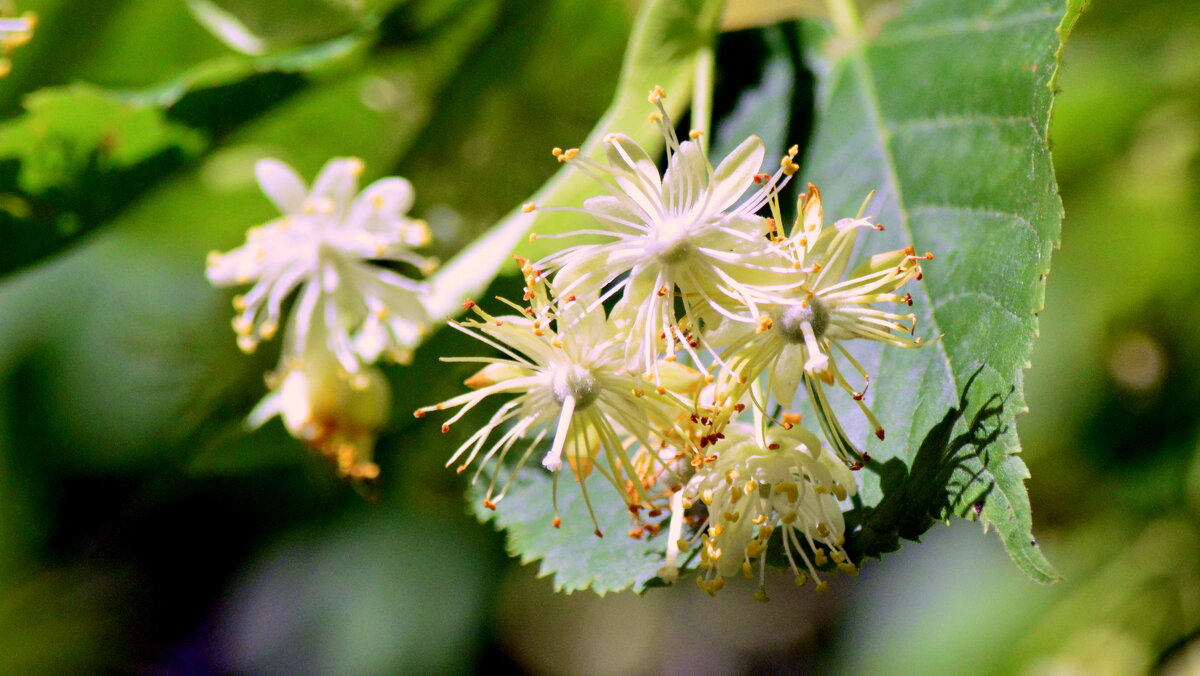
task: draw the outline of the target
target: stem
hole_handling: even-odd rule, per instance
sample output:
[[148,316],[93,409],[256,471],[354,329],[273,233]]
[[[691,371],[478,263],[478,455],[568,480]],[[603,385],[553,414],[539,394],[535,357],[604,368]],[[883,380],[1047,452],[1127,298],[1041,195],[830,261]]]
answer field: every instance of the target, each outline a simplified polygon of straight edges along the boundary
[[861,31],[861,24],[858,9],[853,0],[828,0],[827,4],[835,30],[838,35],[848,37],[857,36]]
[[696,56],[695,73],[691,107],[692,123],[692,128],[705,132],[697,139],[702,149],[707,153],[709,146],[709,138],[711,131],[712,100],[715,62],[713,44],[700,49]]

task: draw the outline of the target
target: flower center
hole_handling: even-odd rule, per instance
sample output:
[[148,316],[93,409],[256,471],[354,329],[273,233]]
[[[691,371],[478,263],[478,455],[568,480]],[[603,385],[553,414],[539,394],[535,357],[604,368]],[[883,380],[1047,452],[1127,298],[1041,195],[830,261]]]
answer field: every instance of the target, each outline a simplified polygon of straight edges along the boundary
[[810,325],[816,339],[822,338],[829,326],[830,320],[830,312],[818,298],[814,297],[807,301],[807,306],[795,305],[789,307],[782,314],[778,321],[780,331],[787,341],[791,343],[804,343],[805,339],[802,327],[806,323]]
[[676,264],[686,259],[693,249],[688,230],[688,225],[684,220],[674,219],[662,224],[657,230],[650,246],[651,252],[659,261],[665,265]]
[[598,398],[599,390],[596,377],[588,370],[575,364],[555,369],[551,382],[554,398],[561,405],[568,396],[574,398],[576,410],[586,408]]

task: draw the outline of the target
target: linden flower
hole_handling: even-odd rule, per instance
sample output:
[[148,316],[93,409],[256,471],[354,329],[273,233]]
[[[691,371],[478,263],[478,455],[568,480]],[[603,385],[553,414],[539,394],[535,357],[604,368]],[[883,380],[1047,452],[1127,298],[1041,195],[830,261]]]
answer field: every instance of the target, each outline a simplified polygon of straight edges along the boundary
[[845,526],[839,502],[857,491],[853,476],[843,462],[821,450],[821,444],[812,433],[796,425],[789,430],[773,426],[768,434],[764,448],[746,425],[730,426],[730,437],[722,446],[716,461],[701,468],[684,489],[679,505],[685,510],[698,500],[707,505],[707,522],[692,543],[680,537],[669,544],[666,574],[670,579],[677,555],[689,549],[697,538],[701,542],[699,587],[713,595],[724,586],[724,578],[740,573],[752,579],[754,564],[758,565],[760,586],[756,597],[765,601],[765,553],[772,535],[777,531],[798,586],[804,584],[811,575],[817,582],[819,592],[827,588],[817,572],[832,560],[841,571],[854,575],[858,569],[847,560],[843,547]]
[[[379,430],[387,421],[390,411],[391,392],[386,380],[376,367],[366,366],[351,378],[318,340],[309,342],[309,349],[300,357],[285,356],[280,370],[266,376],[271,391],[252,411],[247,421],[248,427],[257,428],[276,415],[280,416],[289,433],[334,462],[341,476],[368,481],[379,476],[379,467],[373,461],[374,443]],[[317,322],[313,332],[321,332],[324,324]]]
[[[823,227],[820,192],[811,184],[800,204],[800,216],[788,238],[778,243],[794,264],[808,272],[804,287],[793,297],[762,304],[760,323],[753,328],[742,324],[723,324],[712,338],[712,344],[726,346],[726,363],[753,382],[765,374],[769,390],[781,406],[789,408],[800,385],[805,384],[823,429],[839,455],[850,465],[861,466],[860,454],[850,441],[832,411],[824,391],[817,381],[837,386],[853,397],[881,440],[885,432],[863,400],[870,375],[841,343],[859,337],[905,348],[915,348],[930,344],[914,336],[916,315],[889,312],[875,307],[877,303],[912,304],[911,294],[899,295],[896,291],[911,279],[921,279],[922,271],[919,261],[932,259],[932,254],[917,256],[911,247],[873,256],[849,274],[845,272],[860,229],[883,230],[860,213],[856,218],[839,220],[830,227]],[[852,387],[833,356],[838,355],[864,379],[862,389]],[[755,403],[765,411],[765,402]]]
[[[651,117],[660,127],[665,141],[667,169],[661,177],[652,156],[627,135],[613,134],[606,139],[607,167],[579,154],[577,149],[553,151],[561,162],[570,162],[605,188],[609,194],[585,200],[582,208],[551,207],[547,210],[578,211],[592,216],[603,227],[567,233],[559,236],[594,235],[610,241],[569,247],[545,258],[539,265],[557,272],[554,283],[560,294],[602,294],[601,299],[621,293],[614,315],[630,319],[635,328],[625,355],[629,369],[658,373],[660,353],[672,359],[680,349],[693,354],[696,340],[687,332],[704,318],[711,322],[723,318],[752,323],[756,321],[755,298],[744,280],[772,271],[782,276],[772,288],[787,289],[799,284],[792,269],[776,266],[765,237],[769,230],[767,219],[757,215],[796,170],[793,147],[774,176],[758,173],[764,157],[763,141],[752,135],[714,169],[700,144],[694,140],[679,141],[662,103],[663,91],[656,87],[649,99],[660,111]],[[676,293],[683,301],[685,325],[677,324]],[[762,186],[736,206],[738,199],[756,184]]]
[[[442,358],[446,361],[487,364],[465,383],[473,391],[415,411],[418,418],[431,411],[462,407],[442,426],[444,431],[492,394],[517,395],[502,405],[486,424],[469,437],[446,465],[461,461],[459,472],[478,460],[477,478],[491,458],[498,456],[484,504],[492,509],[504,496],[517,473],[544,439],[552,434],[552,446],[542,459],[543,466],[555,473],[555,486],[565,460],[579,483],[590,513],[592,508],[585,481],[593,470],[602,475],[632,507],[651,500],[637,479],[644,470],[635,469],[624,440],[627,436],[648,447],[651,430],[672,426],[673,405],[665,387],[643,391],[644,382],[623,368],[624,337],[617,323],[605,317],[602,307],[573,296],[562,299],[549,298],[540,275],[528,262],[522,261],[528,282],[526,300],[533,302],[528,308],[514,305],[521,315],[493,317],[468,301],[466,305],[481,318],[451,325],[501,351],[505,357]],[[506,455],[520,440],[531,438],[503,488],[495,490],[500,467]],[[698,374],[674,363],[668,368],[675,391],[686,391]],[[489,446],[494,432],[507,425],[507,429]]]
[[254,283],[250,291],[233,299],[238,314],[233,323],[240,347],[248,353],[277,333],[285,300],[298,288],[299,294],[289,320],[285,353],[295,355],[308,352],[309,333],[316,320],[324,323],[327,349],[334,354],[345,371],[356,374],[364,363],[374,362],[383,354],[398,362],[407,362],[429,319],[418,297],[425,285],[370,261],[400,262],[429,271],[434,262],[411,252],[410,248],[427,245],[431,237],[426,223],[405,216],[413,201],[413,189],[407,180],[394,177],[377,181],[355,196],[364,163],[354,158],[330,159],[309,189],[296,172],[279,160],[261,159],[255,170],[263,191],[284,216],[249,231],[245,245],[224,254],[214,252],[209,255],[207,277],[217,287]]
[[[11,71],[12,65],[7,55],[17,48],[29,42],[32,38],[37,22],[37,15],[31,12],[27,12],[19,17],[12,17],[0,16],[0,51],[4,56],[0,57],[0,78],[6,75]],[[0,15],[9,13],[6,11],[0,10]]]

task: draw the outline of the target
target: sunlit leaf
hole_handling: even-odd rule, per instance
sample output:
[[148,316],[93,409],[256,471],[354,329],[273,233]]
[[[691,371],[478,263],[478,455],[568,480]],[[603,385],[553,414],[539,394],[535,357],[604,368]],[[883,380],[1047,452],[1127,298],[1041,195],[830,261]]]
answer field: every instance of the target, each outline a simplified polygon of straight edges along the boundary
[[1015,416],[1026,409],[1021,384],[1036,332],[1052,250],[1058,243],[1062,213],[1046,138],[1060,45],[1080,8],[1042,2],[960,3],[938,0],[913,4],[897,14],[859,18],[850,2],[835,2],[834,31],[810,30],[806,36],[819,84],[817,126],[802,175],[822,187],[826,214],[835,218],[854,214],[866,193],[877,191],[868,211],[888,227],[873,243],[890,249],[910,245],[938,256],[925,267],[925,281],[912,290],[920,336],[944,338],[927,349],[870,351],[862,356],[873,374],[870,399],[888,433],[886,441],[874,440],[863,425],[852,433],[875,460],[863,473],[862,505],[852,520],[863,527],[849,544],[872,556],[897,548],[899,537],[915,539],[937,519],[953,514],[974,517],[997,529],[1015,563],[1034,579],[1047,583],[1058,578],[1033,539],[1030,504],[1023,482],[1029,473],[1020,458]]

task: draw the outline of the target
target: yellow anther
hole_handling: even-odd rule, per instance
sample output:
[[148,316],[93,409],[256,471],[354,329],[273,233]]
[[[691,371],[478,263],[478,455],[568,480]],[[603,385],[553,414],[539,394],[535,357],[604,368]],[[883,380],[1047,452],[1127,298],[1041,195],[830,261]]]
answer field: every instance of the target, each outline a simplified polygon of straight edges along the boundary
[[759,528],[758,535],[759,539],[765,542],[769,540],[774,531],[774,527],[768,525],[764,525]]
[[750,521],[756,525],[761,525],[765,522],[767,518],[767,514],[760,514]]
[[746,553],[749,558],[755,558],[766,549],[766,544],[760,540],[751,540],[747,545]]
[[[536,210],[537,207],[535,203],[531,202],[523,205],[521,209],[522,213],[530,213]],[[536,237],[536,234],[531,234],[531,241],[535,241]]]
[[632,388],[631,392],[634,396],[639,398],[644,396],[644,390],[637,388]]
[[796,484],[790,481],[784,481],[776,485],[773,490],[774,494],[786,493],[789,502],[796,502],[799,497],[799,490]]
[[648,121],[652,123],[657,123],[662,121],[663,117],[661,113],[655,112],[647,116]]
[[819,547],[815,549],[814,556],[814,560],[817,566],[825,566],[828,562],[828,558],[824,549]]
[[820,593],[824,593],[828,591],[828,583],[824,581],[820,581],[815,587],[815,591]]
[[359,177],[365,170],[365,164],[360,158],[349,158],[348,161],[349,169],[352,174]]
[[855,577],[859,574],[859,569],[852,563],[847,562],[845,563],[840,563],[838,567],[840,571],[850,576]]
[[[700,496],[702,501],[707,505],[712,505],[713,495],[712,489],[707,488],[702,491]],[[713,528],[720,528],[717,526]],[[714,538],[716,535],[714,533]]]
[[556,147],[552,149],[552,156],[557,157],[555,158],[560,157],[563,153],[563,149],[559,147]]
[[723,578],[717,577],[709,583],[708,587],[708,591],[714,594],[719,591],[723,588],[725,583]]
[[794,523],[797,517],[797,512],[793,511],[789,511],[780,517],[781,522],[787,525]]
[[726,483],[731,484],[738,478],[739,474],[736,469],[729,469],[725,474]]
[[259,330],[258,332],[262,339],[269,340],[274,337],[278,329],[278,325],[277,322],[270,320],[266,320],[259,326]]
[[829,491],[828,487],[825,484],[819,483],[815,485],[815,492],[820,495],[828,493]]
[[787,153],[789,157],[794,157],[798,154],[799,150],[798,145],[793,145],[788,149]]
[[808,581],[808,575],[802,572],[798,573],[795,579],[795,586],[800,587],[804,586]]
[[755,592],[754,596],[755,600],[765,603],[770,600],[766,593],[765,588],[760,588]]
[[846,489],[839,484],[834,484],[832,487],[832,491],[837,500],[841,501],[846,499],[847,495]]
[[772,328],[773,326],[773,322],[772,318],[766,315],[762,315],[759,319],[756,330],[756,334],[760,334]]
[[740,517],[740,512],[732,512],[726,511],[722,513],[722,518],[728,523],[736,523]]
[[685,553],[689,551],[690,546],[686,539],[681,537],[676,542],[676,547],[681,553]]
[[233,307],[236,311],[241,312],[245,310],[247,306],[245,296],[240,294],[233,297],[232,302]]
[[741,569],[743,576],[747,579],[753,579],[753,569],[748,561],[744,561],[742,565]]
[[689,131],[689,137],[692,139],[697,139],[704,135],[704,131],[696,129]]
[[240,336],[247,336],[251,334],[253,330],[253,324],[250,319],[243,316],[239,316],[234,318],[232,322],[233,331]]
[[830,558],[836,563],[843,563],[845,560],[845,554],[840,551],[835,549],[831,549],[830,554]]
[[747,497],[751,495],[758,489],[758,483],[752,479],[747,481],[743,488],[743,491]]
[[253,354],[256,350],[258,342],[253,336],[243,335],[237,338],[237,345],[242,352],[246,354]]
[[713,539],[719,538],[724,531],[724,527],[720,524],[715,524],[709,528],[709,536]]
[[816,527],[819,534],[823,537],[828,537],[830,532],[828,526],[823,523],[818,523]]
[[665,90],[660,86],[655,86],[651,91],[648,97],[648,102],[652,104],[657,104],[664,98],[666,98]]

